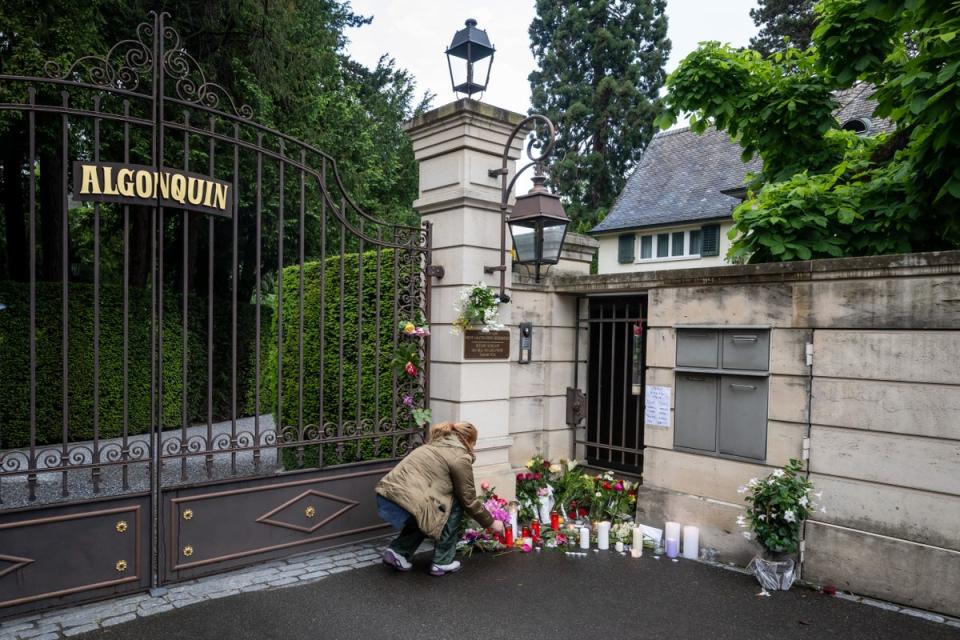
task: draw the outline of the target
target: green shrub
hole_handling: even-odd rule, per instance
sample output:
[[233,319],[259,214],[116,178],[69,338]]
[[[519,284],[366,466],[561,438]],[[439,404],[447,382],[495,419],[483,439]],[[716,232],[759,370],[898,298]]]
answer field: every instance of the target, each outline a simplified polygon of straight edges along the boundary
[[[395,399],[397,404],[396,424],[400,430],[414,425],[410,410],[393,395],[394,370],[391,364],[397,327],[394,314],[397,282],[394,276],[394,250],[382,249],[380,253],[381,274],[377,284],[377,253],[373,251],[362,253],[363,298],[360,302],[360,254],[346,254],[343,259],[343,318],[340,314],[341,259],[337,256],[304,264],[303,393],[303,426],[327,426],[326,436],[351,435],[359,419],[369,438],[324,446],[322,463],[327,465],[393,456],[395,438],[375,435],[382,429],[392,429]],[[278,425],[284,425],[295,432],[299,424],[299,266],[294,265],[283,270],[283,302],[282,387],[280,412],[276,408],[278,363],[276,346],[277,316],[271,327],[272,350],[262,376],[261,407],[274,413]],[[319,446],[285,449],[284,460],[288,467],[315,466],[319,463]],[[412,273],[407,252],[403,252],[399,271],[401,282],[407,282],[406,274]],[[398,396],[409,391],[402,376],[398,382]],[[381,293],[378,328],[376,298],[377,289]],[[323,348],[321,352],[321,312],[323,316]],[[319,433],[307,431],[306,438],[316,438]],[[415,397],[417,405],[422,404],[422,394]],[[321,299],[321,280],[324,284],[324,295]],[[342,418],[343,431],[337,430]]]
[[[26,283],[0,282],[0,300],[7,306],[0,315],[0,449],[29,446],[30,419],[29,290]],[[62,295],[60,283],[37,283],[36,308],[37,393],[36,397],[37,445],[62,442]],[[94,411],[94,294],[92,284],[70,283],[68,301],[69,440],[74,441],[92,439]],[[100,438],[118,437],[123,431],[123,336],[122,287],[103,284],[100,294],[99,388]],[[129,289],[128,344],[128,432],[133,435],[148,432],[150,423],[150,374],[151,297],[149,290]],[[163,329],[163,418],[167,429],[182,423],[181,294],[165,291]],[[188,421],[205,422],[207,418],[207,299],[190,296],[188,318]],[[214,306],[213,358],[213,420],[227,419],[231,413],[230,374],[230,305],[217,300]],[[238,306],[238,415],[250,415],[245,402],[254,346],[254,309],[249,305]],[[263,324],[268,327],[272,320],[271,309],[263,308]]]

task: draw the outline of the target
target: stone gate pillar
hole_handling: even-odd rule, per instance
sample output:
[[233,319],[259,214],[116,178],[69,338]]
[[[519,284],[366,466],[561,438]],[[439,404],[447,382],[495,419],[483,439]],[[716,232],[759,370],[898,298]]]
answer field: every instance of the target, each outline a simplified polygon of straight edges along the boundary
[[[435,420],[471,421],[480,431],[475,468],[476,481],[489,480],[505,498],[514,494],[514,482],[509,460],[510,434],[510,361],[480,361],[463,359],[463,337],[452,334],[453,302],[463,287],[481,282],[498,288],[499,274],[484,274],[484,265],[498,265],[501,229],[500,200],[500,178],[488,176],[488,170],[500,167],[503,149],[512,130],[526,116],[469,99],[462,99],[423,114],[405,125],[419,165],[419,193],[414,205],[424,220],[433,223],[433,263],[444,267],[445,276],[433,284],[432,303],[431,405]],[[520,156],[524,135],[516,137],[510,154],[513,161]],[[511,304],[501,305],[501,321],[510,326]],[[511,176],[516,166],[510,162]],[[512,279],[507,271],[507,287]]]

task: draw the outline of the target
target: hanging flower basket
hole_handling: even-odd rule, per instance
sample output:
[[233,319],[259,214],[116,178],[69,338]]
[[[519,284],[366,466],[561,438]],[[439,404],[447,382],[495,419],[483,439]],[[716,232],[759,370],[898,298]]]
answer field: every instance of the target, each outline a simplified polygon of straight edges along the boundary
[[452,331],[456,334],[460,334],[472,327],[476,327],[485,332],[504,329],[504,325],[499,320],[499,313],[500,298],[487,286],[481,282],[471,287],[464,288],[453,306],[458,316],[454,319]]

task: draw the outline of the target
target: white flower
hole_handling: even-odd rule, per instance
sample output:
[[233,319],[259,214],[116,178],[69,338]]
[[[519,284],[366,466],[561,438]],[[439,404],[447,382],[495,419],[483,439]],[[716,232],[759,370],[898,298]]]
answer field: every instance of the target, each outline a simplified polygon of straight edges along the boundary
[[742,515],[738,515],[737,518],[737,525],[741,527],[745,527],[746,525],[745,517]]
[[813,494],[816,499],[819,500],[822,498],[822,492],[818,492]]
[[550,465],[549,470],[553,473],[558,473],[562,470],[560,465],[555,463]]
[[764,514],[758,514],[757,517],[758,520],[765,521],[766,519],[766,515]]
[[771,474],[775,477],[779,478],[784,476],[785,474],[783,470],[781,469],[777,469]]
[[595,497],[602,497],[602,493],[598,491],[598,492],[595,493]]
[[743,537],[748,540],[752,540],[752,533],[748,531],[743,531],[745,532],[742,532]]
[[749,489],[745,486],[740,486],[737,491],[739,494],[743,494],[747,492],[748,490]]
[[760,483],[759,482],[758,478],[754,477],[747,482],[747,486],[751,488],[756,486]]
[[802,496],[798,501],[799,504],[803,507],[807,507],[808,505],[808,500],[806,496]]
[[786,522],[796,522],[796,517],[794,512],[791,508],[785,511],[783,518]]
[[569,471],[572,471],[577,465],[578,467],[578,462],[575,460],[569,460],[567,463],[567,467]]
[[769,485],[773,485],[776,483],[776,479],[772,477],[771,477],[767,479],[767,484]]

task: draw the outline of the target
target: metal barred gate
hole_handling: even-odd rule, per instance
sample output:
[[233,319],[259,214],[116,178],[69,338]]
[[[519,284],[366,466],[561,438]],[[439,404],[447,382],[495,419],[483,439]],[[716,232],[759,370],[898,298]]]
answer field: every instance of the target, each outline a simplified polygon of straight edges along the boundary
[[[20,280],[0,282],[0,348],[4,368],[22,371],[22,386],[0,400],[0,616],[150,588],[270,557],[382,535],[388,531],[376,516],[373,487],[382,475],[424,437],[412,411],[428,406],[429,337],[409,336],[397,327],[403,321],[426,325],[430,318],[430,228],[383,224],[362,211],[347,194],[332,156],[252,120],[252,110],[206,79],[163,13],[155,15],[103,56],[82,58],[66,69],[48,62],[48,78],[0,76],[0,130],[23,147],[17,163],[4,163],[4,203],[18,202],[23,229],[28,263]],[[410,373],[392,363],[399,349],[416,364]]]

